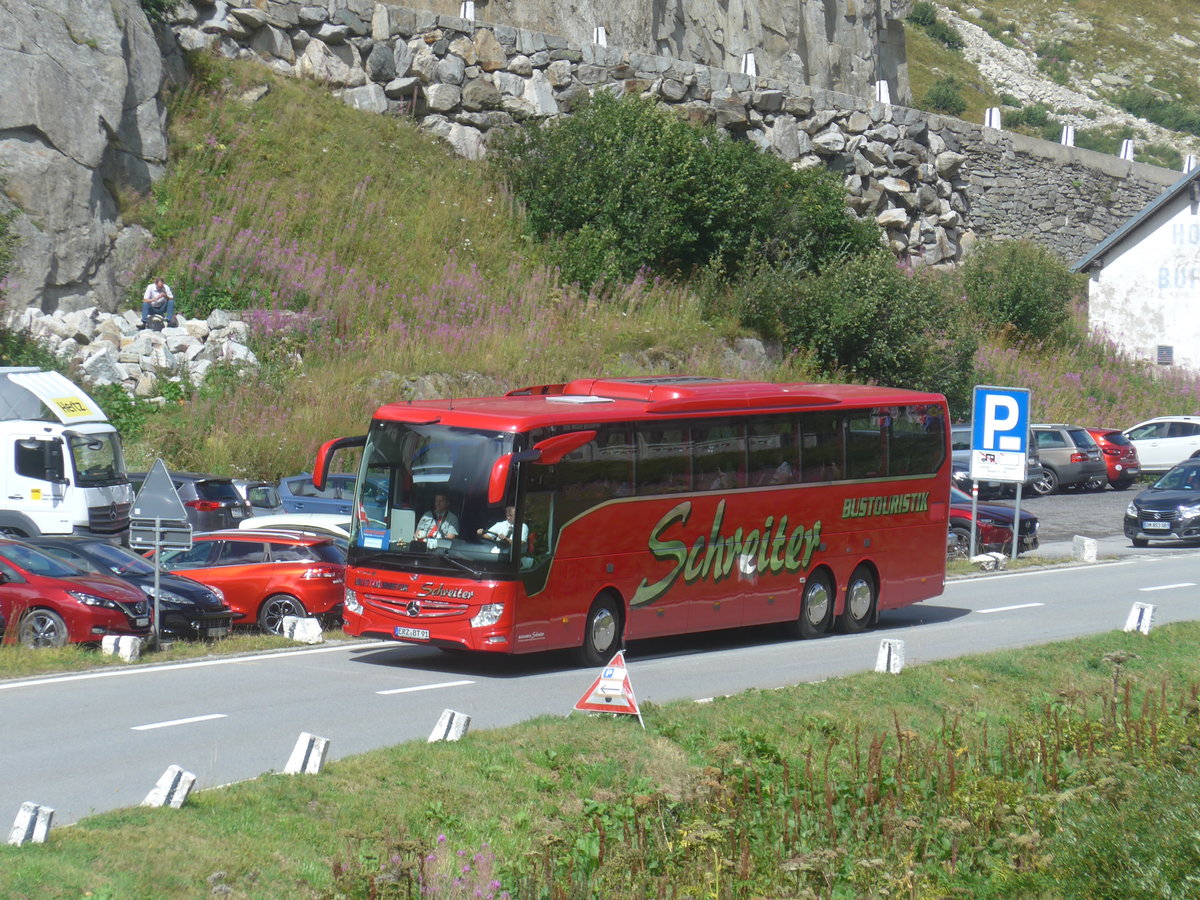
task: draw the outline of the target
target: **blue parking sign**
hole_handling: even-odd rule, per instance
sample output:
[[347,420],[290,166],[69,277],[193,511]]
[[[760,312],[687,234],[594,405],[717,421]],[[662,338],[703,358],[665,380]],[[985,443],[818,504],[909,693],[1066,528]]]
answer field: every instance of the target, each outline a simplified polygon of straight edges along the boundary
[[972,479],[980,481],[1024,481],[1025,477],[1030,423],[1030,394],[1028,389],[990,386],[975,386],[973,402],[971,459],[970,474]]

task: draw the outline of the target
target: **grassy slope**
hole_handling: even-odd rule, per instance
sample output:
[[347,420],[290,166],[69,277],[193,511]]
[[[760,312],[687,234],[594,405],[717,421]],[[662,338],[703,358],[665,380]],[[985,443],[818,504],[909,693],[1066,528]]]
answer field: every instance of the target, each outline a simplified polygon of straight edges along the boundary
[[[484,889],[494,877],[521,897],[977,896],[1158,896],[1163,885],[1150,867],[1130,872],[1149,892],[1118,893],[1120,860],[1098,858],[1078,842],[1108,838],[1071,832],[1072,815],[1104,813],[1072,805],[1094,792],[1107,795],[1117,822],[1145,772],[1195,779],[1200,623],[1156,628],[1149,637],[1116,631],[1083,640],[907,668],[900,677],[869,674],[695,703],[645,704],[646,731],[622,717],[545,717],[515,728],[472,732],[457,745],[414,742],[332,763],[317,777],[266,776],[260,780],[194,794],[181,811],[133,809],[92,817],[72,828],[54,830],[46,846],[0,847],[0,895],[7,897],[198,897],[220,884],[234,897],[410,897],[393,884],[370,889],[368,876],[390,872],[404,880],[407,865],[440,847],[483,852]],[[470,897],[481,878],[472,871],[463,890],[444,888],[433,897]],[[1149,832],[1134,842],[1145,856],[1169,852]],[[1154,857],[1159,864],[1191,865],[1186,858]],[[1071,875],[1071,862],[1083,859],[1085,871]]]

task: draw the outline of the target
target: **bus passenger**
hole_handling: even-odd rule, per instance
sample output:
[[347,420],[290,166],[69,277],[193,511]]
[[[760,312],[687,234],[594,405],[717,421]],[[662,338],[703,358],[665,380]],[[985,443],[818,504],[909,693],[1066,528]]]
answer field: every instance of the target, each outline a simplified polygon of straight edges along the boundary
[[[486,530],[480,528],[476,533],[484,539],[495,542],[492,552],[498,554],[511,545],[515,526],[515,506],[510,505],[505,508],[505,519],[493,525]],[[522,547],[528,542],[528,526],[523,524],[521,539]]]
[[457,516],[448,510],[448,499],[446,493],[436,493],[434,500],[434,508],[426,512],[419,521],[414,532],[413,540],[423,542],[437,538],[452,539],[458,537],[459,531],[459,524]]

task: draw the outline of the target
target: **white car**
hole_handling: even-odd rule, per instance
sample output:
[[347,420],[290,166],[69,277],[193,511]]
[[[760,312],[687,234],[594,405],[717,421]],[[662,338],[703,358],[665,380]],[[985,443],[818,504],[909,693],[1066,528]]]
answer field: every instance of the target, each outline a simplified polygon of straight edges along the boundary
[[1158,417],[1131,427],[1123,432],[1136,449],[1142,472],[1165,472],[1178,463],[1200,453],[1200,416],[1180,415]]
[[284,513],[269,515],[257,515],[240,521],[239,528],[247,529],[264,529],[308,532],[332,536],[344,549],[348,546],[351,524],[349,517],[339,514],[307,513]]

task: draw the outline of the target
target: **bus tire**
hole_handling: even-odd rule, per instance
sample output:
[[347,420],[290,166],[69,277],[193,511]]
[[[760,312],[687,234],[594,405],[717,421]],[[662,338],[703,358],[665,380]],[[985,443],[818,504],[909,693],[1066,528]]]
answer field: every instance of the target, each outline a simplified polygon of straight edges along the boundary
[[601,594],[591,605],[585,623],[583,643],[577,650],[577,658],[581,665],[591,667],[607,664],[620,647],[622,634],[622,623],[617,601],[611,594]]
[[818,571],[808,576],[802,590],[802,599],[799,614],[796,620],[785,624],[785,631],[790,637],[804,639],[819,637],[828,630],[834,606],[834,591],[828,574],[823,571]]
[[864,565],[855,569],[850,578],[847,588],[843,612],[837,617],[836,625],[839,632],[850,634],[860,633],[869,628],[875,618],[878,599],[878,591],[875,577],[868,567]]

